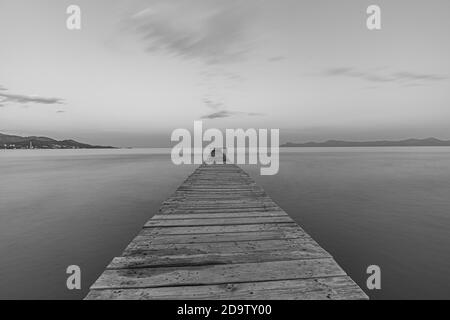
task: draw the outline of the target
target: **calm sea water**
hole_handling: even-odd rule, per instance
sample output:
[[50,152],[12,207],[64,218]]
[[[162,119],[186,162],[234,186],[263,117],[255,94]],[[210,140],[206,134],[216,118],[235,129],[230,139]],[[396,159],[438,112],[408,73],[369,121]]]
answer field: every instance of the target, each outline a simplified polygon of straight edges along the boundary
[[[281,152],[280,173],[275,176],[260,176],[257,167],[243,166],[290,215],[327,250],[360,286],[365,288],[367,266],[375,264],[382,268],[382,291],[366,291],[371,298],[450,298],[450,148],[426,148],[342,148],[286,149]],[[70,150],[0,151],[0,299],[81,299],[86,295],[88,288],[114,256],[119,255],[161,204],[193,170],[196,166],[173,166],[168,151],[160,149],[134,149],[130,150]],[[79,265],[82,270],[82,291],[68,291],[65,286],[67,265]]]

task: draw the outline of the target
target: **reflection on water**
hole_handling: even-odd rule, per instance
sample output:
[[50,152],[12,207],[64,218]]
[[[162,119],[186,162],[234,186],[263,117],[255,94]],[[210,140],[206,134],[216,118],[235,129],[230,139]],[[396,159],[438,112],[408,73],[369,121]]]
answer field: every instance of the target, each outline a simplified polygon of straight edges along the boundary
[[[382,272],[382,291],[367,293],[373,298],[450,298],[450,274],[450,148],[318,148],[281,150],[280,174],[273,176],[260,176],[257,167],[244,166],[275,200],[321,244],[361,286],[365,288],[365,268],[372,264],[380,265]],[[68,150],[0,151],[0,298],[77,299],[84,297],[90,284],[95,280],[112,258],[120,253],[160,205],[193,170],[196,166],[173,166],[167,150],[157,149],[127,150]],[[68,291],[65,286],[66,277],[65,268],[74,263],[82,268],[82,292]]]

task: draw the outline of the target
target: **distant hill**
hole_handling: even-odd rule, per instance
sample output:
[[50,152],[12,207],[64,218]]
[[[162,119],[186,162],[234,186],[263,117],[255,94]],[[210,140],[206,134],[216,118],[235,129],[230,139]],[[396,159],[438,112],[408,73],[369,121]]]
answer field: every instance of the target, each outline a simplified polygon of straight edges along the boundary
[[34,136],[24,137],[19,136],[2,134],[0,132],[0,148],[15,149],[29,149],[30,147],[36,149],[98,149],[115,148],[110,146],[99,146],[82,143],[72,140],[65,140],[59,141],[51,138]]
[[325,142],[291,143],[289,142],[285,144],[281,145],[281,147],[371,147],[394,146],[450,146],[450,140],[441,140],[434,138],[427,138],[425,139],[410,139],[395,141],[385,141],[387,140],[373,141],[357,142],[349,141],[333,140],[329,140]]

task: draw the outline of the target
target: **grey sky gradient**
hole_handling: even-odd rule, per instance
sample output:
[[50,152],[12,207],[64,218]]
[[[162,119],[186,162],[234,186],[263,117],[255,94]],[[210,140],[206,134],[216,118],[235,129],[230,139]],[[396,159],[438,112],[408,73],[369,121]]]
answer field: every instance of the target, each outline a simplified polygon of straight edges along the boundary
[[[133,146],[168,146],[173,128],[192,128],[194,120],[204,119],[204,127],[231,128],[280,128],[282,142],[334,139],[367,140],[433,136],[450,139],[450,43],[448,39],[450,27],[450,2],[446,0],[398,0],[394,1],[334,0],[301,1],[295,0],[262,1],[258,0],[98,0],[94,1],[38,0],[1,0],[0,8],[0,133],[48,135],[57,138],[76,138],[87,142]],[[65,24],[67,7],[75,3],[81,6],[83,19],[81,31],[68,31]],[[369,31],[366,27],[366,7],[376,3],[382,8],[382,31]]]

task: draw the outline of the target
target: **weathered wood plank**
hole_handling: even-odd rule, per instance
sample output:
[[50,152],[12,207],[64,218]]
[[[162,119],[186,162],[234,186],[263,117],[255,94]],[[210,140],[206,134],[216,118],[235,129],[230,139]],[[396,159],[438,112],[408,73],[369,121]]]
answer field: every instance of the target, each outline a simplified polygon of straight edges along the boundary
[[131,255],[114,258],[112,262],[108,265],[107,269],[120,269],[143,268],[165,267],[186,266],[214,265],[223,264],[258,263],[262,262],[325,258],[332,257],[324,250],[318,246],[311,245],[303,247],[301,251],[277,250],[278,251],[268,250],[264,250],[252,252],[227,252],[200,254],[195,254],[173,251],[171,252],[163,251],[156,254],[147,254],[149,251],[143,251]]
[[281,216],[277,217],[262,217],[240,218],[233,218],[211,219],[187,219],[165,220],[161,220],[151,219],[145,224],[145,228],[154,227],[161,227],[184,226],[192,226],[215,225],[231,225],[254,224],[281,223],[291,223],[294,221],[288,216]]
[[210,299],[217,300],[264,300],[268,299],[275,300],[334,300],[351,299],[355,300],[368,298],[361,291],[359,287],[347,276],[321,278],[288,280],[263,282],[245,283],[230,283],[215,285],[166,287],[154,288],[92,290],[86,299],[99,300],[198,300]]
[[154,268],[106,270],[94,284],[91,289],[135,288],[139,288],[162,287],[184,285],[201,285],[231,283],[282,280],[303,279],[336,276],[345,276],[345,273],[332,259],[326,258],[324,259],[315,259],[284,261],[264,262],[258,263],[256,268],[255,263],[217,265],[185,267]]
[[249,218],[272,217],[285,217],[288,215],[282,211],[267,211],[265,212],[256,212],[234,213],[199,213],[177,214],[163,214],[155,215],[151,220],[171,220],[194,219],[221,219],[226,218],[224,219],[235,218]]
[[306,235],[304,237],[288,239],[276,240],[243,241],[227,242],[195,243],[176,243],[154,244],[144,238],[136,238],[130,243],[124,252],[124,255],[147,254],[161,255],[176,254],[191,254],[222,253],[245,252],[254,252],[272,250],[305,250],[309,247],[320,247],[313,239]]
[[171,210],[175,211],[176,210],[182,210],[192,212],[203,212],[208,211],[212,213],[215,210],[219,212],[234,210],[236,212],[242,211],[246,209],[252,211],[273,211],[281,209],[277,206],[257,206],[253,205],[247,206],[226,206],[218,205],[216,206],[206,206],[198,207],[188,206],[190,207],[184,206],[171,206],[173,207],[164,206],[161,211],[167,212],[171,212]]
[[151,232],[155,234],[164,235],[173,235],[200,234],[222,234],[238,232],[247,233],[288,230],[291,231],[299,230],[303,231],[298,225],[294,223],[272,224],[258,224],[238,225],[216,226],[195,226],[173,227],[160,227],[148,228],[142,229],[147,232]]
[[164,244],[175,243],[182,244],[195,243],[226,242],[254,241],[267,240],[281,240],[310,237],[306,233],[295,230],[279,230],[271,231],[249,232],[210,233],[196,234],[174,234],[166,235],[157,233],[147,232],[153,229],[145,229],[133,240],[140,241],[147,241],[152,244]]
[[267,204],[257,202],[253,203],[237,203],[233,204],[217,203],[201,204],[195,205],[195,202],[182,202],[178,203],[169,204],[164,206],[166,208],[174,208],[187,210],[206,209],[231,209],[233,208],[238,209],[246,208],[269,209],[276,209],[274,208],[280,209],[276,204],[265,203]]
[[255,208],[219,208],[197,209],[199,208],[191,209],[182,209],[178,207],[174,208],[161,208],[158,213],[165,214],[179,214],[198,213],[196,214],[203,213],[235,213],[258,212],[271,212],[281,210],[277,207],[269,207],[263,208],[265,207]]

